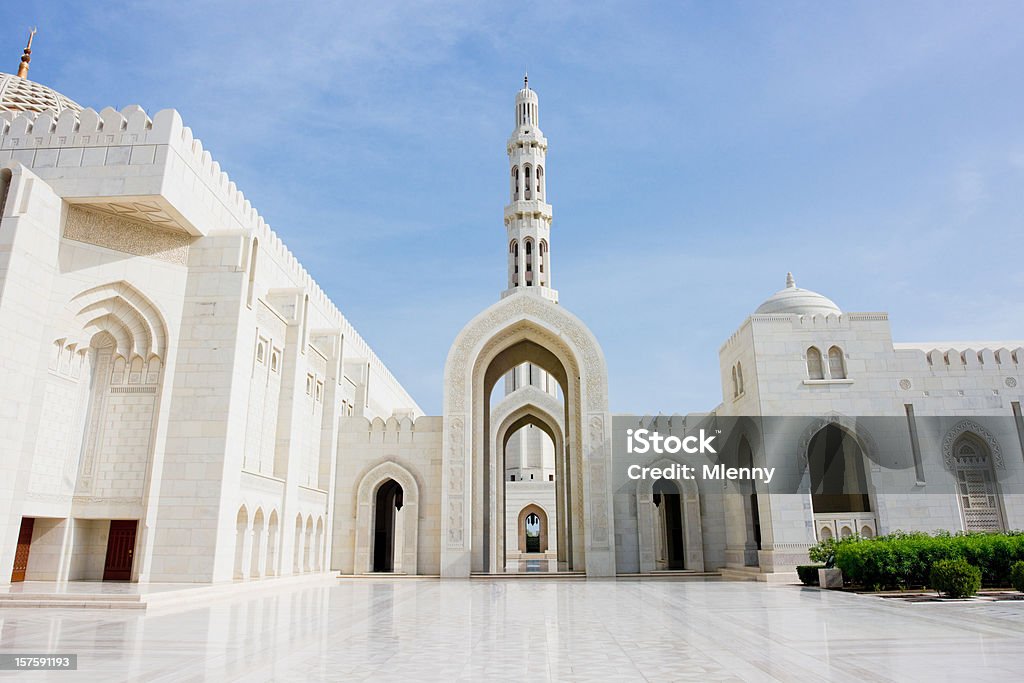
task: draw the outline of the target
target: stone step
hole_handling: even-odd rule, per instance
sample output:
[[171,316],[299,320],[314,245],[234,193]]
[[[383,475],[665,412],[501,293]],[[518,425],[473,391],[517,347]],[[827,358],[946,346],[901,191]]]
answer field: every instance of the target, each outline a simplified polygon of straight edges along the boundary
[[585,572],[580,572],[574,571],[572,572],[510,572],[496,573],[474,572],[470,575],[470,579],[587,579]]
[[723,577],[721,573],[717,571],[700,572],[685,570],[662,570],[649,573],[621,573],[616,575],[616,579],[623,580],[638,580],[642,581],[659,580],[665,581],[695,579],[718,578]]
[[99,593],[95,594],[83,593],[50,593],[41,592],[37,593],[0,593],[0,604],[11,602],[32,601],[78,602],[99,600],[113,602],[137,603],[142,601],[140,594],[105,594]]
[[112,609],[127,610],[146,610],[147,606],[145,603],[120,600],[79,600],[51,600],[29,599],[8,600],[0,601],[0,610],[13,609],[99,609],[108,610]]

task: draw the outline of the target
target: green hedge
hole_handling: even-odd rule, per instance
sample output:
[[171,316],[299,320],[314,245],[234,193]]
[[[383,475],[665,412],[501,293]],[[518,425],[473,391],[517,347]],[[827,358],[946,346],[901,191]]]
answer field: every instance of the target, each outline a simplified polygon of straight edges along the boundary
[[875,589],[918,587],[930,585],[930,575],[933,565],[942,560],[961,559],[980,569],[982,584],[986,586],[1008,586],[1011,580],[1010,568],[1016,562],[1024,560],[1024,532],[951,534],[946,531],[935,534],[898,532],[893,534],[872,539],[853,537],[834,542],[835,566],[841,569],[846,580],[852,583]]
[[981,573],[978,568],[970,564],[965,560],[957,558],[937,561],[933,566],[930,573],[930,584],[935,590],[948,597],[955,598],[965,598],[976,594],[981,586]]
[[823,565],[800,565],[795,568],[799,578],[803,585],[810,586],[815,586],[819,585],[819,579],[818,570],[826,567]]
[[1011,566],[1010,575],[1010,584],[1018,591],[1024,593],[1024,561],[1019,561]]

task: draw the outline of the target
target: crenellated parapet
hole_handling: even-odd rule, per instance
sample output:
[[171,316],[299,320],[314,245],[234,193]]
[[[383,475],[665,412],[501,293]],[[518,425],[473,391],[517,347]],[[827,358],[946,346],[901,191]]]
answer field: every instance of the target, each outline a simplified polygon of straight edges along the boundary
[[340,422],[340,431],[344,436],[343,441],[347,444],[361,443],[366,444],[409,444],[425,439],[430,440],[435,439],[440,435],[443,423],[440,417],[421,416],[415,417],[406,415],[400,417],[392,416],[386,419],[376,417],[371,420],[364,417],[343,417]]
[[1024,370],[1024,347],[1015,345],[994,347],[977,345],[972,345],[959,348],[953,345],[941,344],[939,345],[908,343],[895,345],[896,350],[906,353],[917,353],[923,356],[927,365],[932,372],[962,373],[967,372],[992,372],[1017,374]]
[[[49,183],[62,198],[72,204],[102,209],[108,204],[147,201],[148,207],[168,219],[162,226],[183,231],[195,238],[209,235],[238,234],[258,240],[261,253],[269,254],[296,287],[303,288],[314,305],[327,320],[320,326],[340,329],[345,336],[346,355],[362,357],[402,393],[403,388],[327,295],[204,146],[174,109],[161,110],[151,117],[137,104],[119,110],[109,107],[98,112],[92,109],[32,112],[0,111],[0,165],[20,162]],[[237,269],[244,269],[244,250],[239,251]],[[416,404],[406,393],[410,405]]]

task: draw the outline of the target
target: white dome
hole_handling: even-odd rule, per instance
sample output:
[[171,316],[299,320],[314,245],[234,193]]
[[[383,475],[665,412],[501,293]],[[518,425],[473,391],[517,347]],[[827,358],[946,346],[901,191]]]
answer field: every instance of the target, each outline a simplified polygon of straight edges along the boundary
[[517,93],[516,102],[527,101],[538,102],[538,97],[536,92],[531,89],[528,84],[528,76],[524,76],[524,87]]
[[55,90],[35,82],[10,74],[0,73],[0,112],[20,112],[25,111],[32,112],[53,111],[59,113],[66,109],[77,111],[82,111],[82,107],[78,104]]
[[787,273],[786,287],[774,294],[766,300],[756,309],[755,314],[793,314],[806,315],[817,314],[821,315],[834,314],[841,314],[840,308],[830,299],[816,292],[796,287],[795,282],[791,273]]

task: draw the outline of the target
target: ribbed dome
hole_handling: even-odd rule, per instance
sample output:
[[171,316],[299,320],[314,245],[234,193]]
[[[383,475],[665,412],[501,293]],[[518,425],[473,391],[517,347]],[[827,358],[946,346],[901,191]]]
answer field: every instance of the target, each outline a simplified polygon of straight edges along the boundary
[[787,273],[786,287],[774,294],[766,300],[756,309],[755,314],[793,314],[806,315],[817,314],[821,315],[834,314],[841,314],[840,308],[830,299],[816,292],[796,287],[792,273]]
[[31,112],[54,111],[59,113],[66,109],[77,111],[82,111],[82,106],[58,92],[41,84],[6,73],[0,73],[0,111],[20,112],[25,111]]
[[528,84],[528,77],[524,77],[524,87],[517,93],[516,100],[517,102],[528,101],[537,102],[538,98],[537,93],[530,88]]
[[519,91],[517,95],[517,101],[532,101],[536,102],[538,99],[536,92],[528,88],[524,88]]

